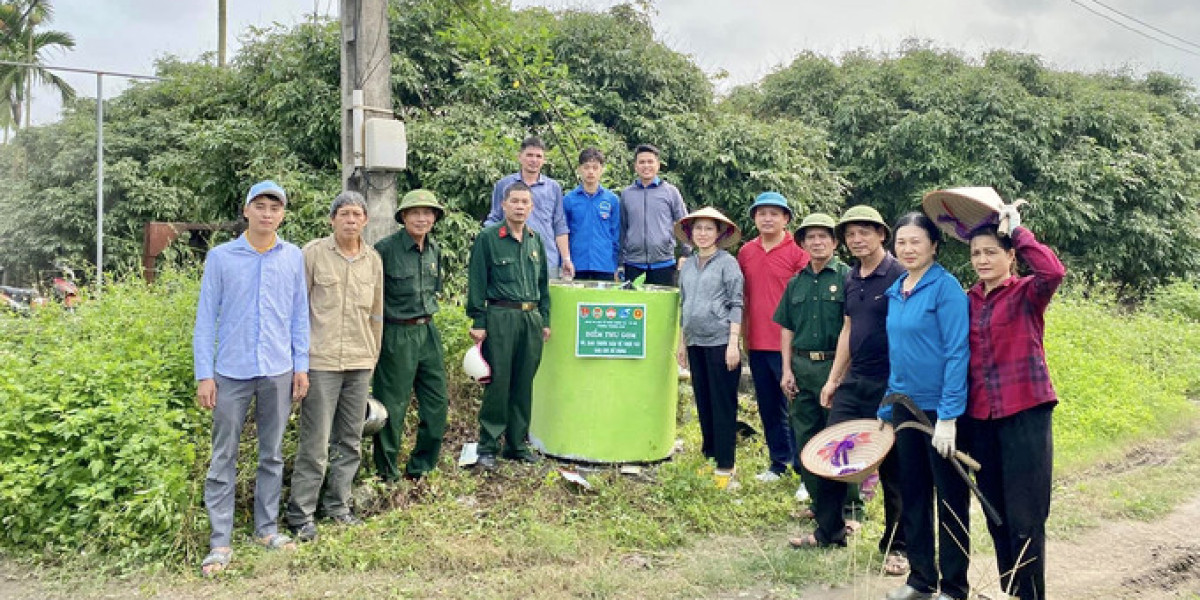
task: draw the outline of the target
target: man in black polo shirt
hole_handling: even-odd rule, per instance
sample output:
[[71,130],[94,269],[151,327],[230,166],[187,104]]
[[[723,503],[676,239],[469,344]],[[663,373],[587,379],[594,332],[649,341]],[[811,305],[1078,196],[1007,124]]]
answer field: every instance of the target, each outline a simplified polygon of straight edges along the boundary
[[[845,280],[845,316],[830,374],[821,392],[821,404],[830,409],[828,425],[859,418],[874,418],[886,390],[889,373],[888,342],[886,332],[887,304],[885,292],[905,270],[883,247],[890,231],[878,212],[868,206],[855,206],[846,211],[837,225],[837,234],[858,261]],[[885,529],[879,548],[888,556],[885,568],[889,574],[898,575],[907,571],[904,537],[900,525],[900,502],[897,485],[898,465],[894,455],[888,454],[879,471],[884,493]],[[815,536],[822,545],[844,543],[845,527],[840,500],[846,496],[846,484],[829,480],[821,488],[821,494],[829,499],[815,499],[817,524]]]

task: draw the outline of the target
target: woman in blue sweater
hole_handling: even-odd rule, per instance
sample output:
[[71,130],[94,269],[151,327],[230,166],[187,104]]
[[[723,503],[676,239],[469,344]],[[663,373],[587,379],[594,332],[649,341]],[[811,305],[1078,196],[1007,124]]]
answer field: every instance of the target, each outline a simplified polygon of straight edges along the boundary
[[[907,271],[888,290],[887,330],[891,368],[887,392],[907,395],[935,426],[931,444],[929,435],[911,427],[897,432],[896,445],[901,472],[900,489],[903,526],[911,570],[905,585],[888,592],[887,600],[931,600],[960,600],[968,597],[969,533],[968,511],[970,498],[968,488],[948,460],[957,447],[955,420],[966,410],[969,338],[968,300],[959,282],[935,260],[942,236],[937,226],[924,214],[913,212],[900,217],[894,228],[896,257]],[[903,406],[884,405],[878,416],[897,425],[916,419]],[[938,532],[937,554],[935,558],[934,529]]]

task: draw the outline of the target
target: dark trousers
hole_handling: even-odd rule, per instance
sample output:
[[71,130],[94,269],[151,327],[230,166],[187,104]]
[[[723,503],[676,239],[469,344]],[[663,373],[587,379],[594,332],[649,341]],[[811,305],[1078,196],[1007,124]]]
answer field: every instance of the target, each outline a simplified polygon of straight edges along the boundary
[[482,346],[483,357],[492,367],[492,379],[485,389],[479,414],[480,430],[478,448],[479,456],[500,454],[501,437],[504,436],[504,457],[516,458],[529,455],[530,451],[527,445],[532,399],[532,384],[540,363],[543,347],[543,319],[538,311],[525,311],[490,305],[487,310],[486,337]]
[[646,270],[630,264],[625,264],[625,275],[626,281],[633,281],[639,276],[644,273],[646,274],[645,284],[649,284],[667,286],[675,286],[677,267],[674,265]]
[[586,270],[581,270],[575,272],[574,279],[577,280],[585,280],[600,281],[615,282],[615,273],[609,272]]
[[983,467],[977,474],[977,482],[981,492],[1001,515],[1004,524],[998,527],[989,520],[988,527],[994,542],[1002,589],[1022,600],[1041,600],[1045,598],[1045,523],[1048,518],[1051,498],[1053,449],[1052,432],[1052,404],[1044,404],[1002,419],[988,420],[964,419],[970,427],[971,452]]
[[725,364],[726,345],[718,346],[687,346],[687,353],[698,417],[702,435],[702,451],[705,458],[714,459],[718,469],[732,469],[735,465],[736,426],[737,418],[737,390],[741,371],[740,366],[730,371]]
[[788,402],[781,389],[782,367],[781,353],[777,351],[750,350],[747,354],[755,390],[756,399],[771,463],[770,470],[780,474],[785,473],[789,465],[793,465],[798,472],[798,450],[795,445],[788,417]]
[[[900,481],[902,505],[902,519],[911,571],[907,581],[908,585],[921,592],[933,592],[938,590],[954,599],[966,599],[969,592],[968,573],[970,548],[969,529],[969,489],[948,460],[940,456],[933,448],[929,434],[911,428],[897,431],[895,447],[903,474]],[[897,426],[914,418],[903,406],[894,407],[894,421]],[[958,431],[957,446],[963,447],[963,428]],[[931,423],[937,420],[936,412],[925,412]],[[935,554],[935,530],[937,534],[936,559]],[[935,506],[937,517],[934,521]]]
[[[886,390],[887,380],[847,375],[837,389],[829,415],[828,426],[854,419],[873,419]],[[905,552],[906,546],[901,517],[900,478],[899,459],[894,448],[884,460],[878,471],[882,488],[885,513],[885,529],[879,544],[880,553],[892,551]],[[821,544],[845,545],[845,520],[840,504],[847,494],[849,486],[845,483],[832,480],[822,480],[814,495],[815,513],[817,524],[815,536]]]

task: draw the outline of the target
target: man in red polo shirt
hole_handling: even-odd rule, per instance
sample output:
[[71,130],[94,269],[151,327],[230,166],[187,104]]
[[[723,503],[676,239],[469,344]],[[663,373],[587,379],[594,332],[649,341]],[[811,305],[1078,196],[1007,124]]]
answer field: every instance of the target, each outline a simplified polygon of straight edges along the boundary
[[770,467],[756,477],[759,481],[768,482],[779,480],[791,464],[798,473],[798,453],[788,419],[788,402],[780,387],[782,374],[780,326],[772,319],[789,280],[809,263],[809,254],[797,245],[786,229],[793,215],[786,198],[777,192],[764,192],[757,197],[748,211],[760,235],[742,246],[736,256],[744,277],[744,306],[742,330],[755,390],[756,398],[770,457]]

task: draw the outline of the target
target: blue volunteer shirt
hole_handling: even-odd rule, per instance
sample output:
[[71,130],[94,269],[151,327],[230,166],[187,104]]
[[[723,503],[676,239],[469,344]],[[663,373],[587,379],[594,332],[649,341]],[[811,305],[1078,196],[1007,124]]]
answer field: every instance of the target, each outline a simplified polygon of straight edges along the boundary
[[570,233],[569,244],[572,260],[577,271],[593,271],[611,273],[616,272],[620,241],[620,213],[619,198],[611,191],[600,185],[594,195],[588,195],[583,186],[579,185],[564,196],[563,205]]
[[[901,290],[909,274],[902,275],[887,289],[888,307],[886,326],[889,349],[890,371],[887,393],[900,393],[911,397],[917,407],[925,411],[936,411],[939,420],[955,419],[965,411],[967,399],[967,375],[969,359],[969,305],[967,297],[958,281],[936,261],[907,296]],[[878,417],[891,421],[892,405],[879,408]]]
[[201,286],[193,337],[194,371],[197,380],[213,378],[214,372],[229,378],[242,380],[283,374],[289,371],[307,372],[309,367],[309,314],[303,255],[299,248],[280,239],[265,253],[258,253],[243,236],[213,248],[207,255]]
[[[538,181],[530,186],[534,207],[526,223],[542,237],[548,268],[555,269],[560,267],[560,254],[556,244],[556,236],[570,233],[563,207],[563,194],[561,186],[557,181],[544,175],[539,175]],[[504,221],[504,216],[501,204],[504,193],[510,185],[521,180],[520,172],[509,175],[501,179],[495,184],[492,195],[490,212],[484,222],[484,227]]]

